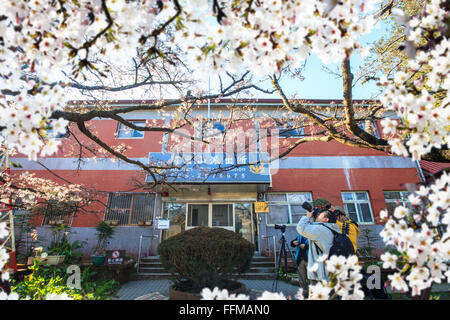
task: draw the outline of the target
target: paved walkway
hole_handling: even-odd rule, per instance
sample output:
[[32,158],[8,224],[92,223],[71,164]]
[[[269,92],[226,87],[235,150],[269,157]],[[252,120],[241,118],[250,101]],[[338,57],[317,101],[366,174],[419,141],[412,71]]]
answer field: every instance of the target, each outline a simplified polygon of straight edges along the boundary
[[[157,292],[164,296],[169,297],[169,292],[170,280],[137,280],[128,282],[122,285],[117,295],[117,300],[134,300],[139,297],[155,292]],[[238,281],[246,285],[248,294],[252,291],[271,291],[274,280],[248,280],[242,279]],[[276,292],[282,292],[286,297],[289,296],[294,300],[299,288],[299,287],[295,285],[289,284],[283,281],[278,281]]]
[[[150,295],[151,299],[156,299],[167,298],[169,295],[169,287],[172,281],[168,280],[137,280],[128,282],[121,286],[116,299],[121,300],[134,300],[139,297]],[[249,280],[241,279],[239,281],[245,284],[247,289],[247,294],[251,297],[255,295],[260,297],[260,293],[264,291],[272,291],[273,280]],[[278,281],[277,292],[282,292],[286,297],[290,296],[294,301],[299,288],[298,286],[287,283],[283,281]],[[449,292],[450,288],[450,284],[434,284],[433,287],[432,292]],[[389,289],[388,292],[392,292]]]

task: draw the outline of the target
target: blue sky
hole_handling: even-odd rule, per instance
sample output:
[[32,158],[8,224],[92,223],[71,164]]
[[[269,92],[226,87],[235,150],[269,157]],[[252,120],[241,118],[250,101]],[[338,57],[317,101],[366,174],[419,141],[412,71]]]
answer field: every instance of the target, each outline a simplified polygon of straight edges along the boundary
[[[289,77],[285,77],[281,83],[283,89],[289,98],[295,96],[296,98],[305,99],[342,99],[342,78],[337,78],[335,74],[330,74],[323,68],[324,64],[316,57],[312,55],[307,60],[305,69],[302,74],[304,78],[304,81],[290,79]],[[378,94],[380,90],[373,81],[361,85],[360,82],[353,88],[353,99],[368,99],[372,98]],[[370,34],[361,39],[360,43],[367,45],[380,38],[387,31],[387,24],[378,24]],[[357,53],[351,56],[351,68],[355,78],[358,71],[358,66],[362,64],[362,60]],[[254,93],[258,98],[279,98],[278,95],[269,95],[261,93]],[[328,64],[327,67],[333,71],[340,71],[340,63],[335,64]]]

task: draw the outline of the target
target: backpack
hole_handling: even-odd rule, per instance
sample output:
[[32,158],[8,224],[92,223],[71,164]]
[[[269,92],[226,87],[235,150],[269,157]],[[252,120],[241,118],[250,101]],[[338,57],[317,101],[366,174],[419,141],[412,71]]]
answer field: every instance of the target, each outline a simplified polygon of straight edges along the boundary
[[[331,246],[328,257],[329,258],[334,255],[348,257],[355,254],[354,248],[352,243],[348,236],[344,234],[340,233],[337,232],[327,226],[323,224],[321,224],[332,232],[334,236],[332,248]],[[317,246],[315,247],[317,248],[321,251]]]
[[342,233],[348,236],[349,234],[350,224],[354,224],[357,228],[359,228],[358,224],[352,220],[350,219],[345,221],[342,224]]

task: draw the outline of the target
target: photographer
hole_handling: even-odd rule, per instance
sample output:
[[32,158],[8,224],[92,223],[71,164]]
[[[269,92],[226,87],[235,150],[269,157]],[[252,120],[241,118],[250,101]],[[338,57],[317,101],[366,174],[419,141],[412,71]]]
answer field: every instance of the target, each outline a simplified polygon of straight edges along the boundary
[[309,243],[308,239],[298,234],[297,238],[291,241],[291,247],[296,247],[295,261],[298,267],[299,285],[303,290],[304,294],[308,292],[307,278],[307,274],[308,254]]
[[[336,223],[336,218],[333,213],[326,209],[315,209],[317,210],[308,211],[306,216],[302,217],[297,226],[298,233],[309,240],[308,263],[308,277],[313,285],[320,280],[324,280],[328,281],[328,274],[324,262],[319,262],[318,259],[323,255],[328,256],[330,249],[333,245],[334,235],[331,229],[338,233],[342,233]],[[313,273],[310,269],[316,263],[318,264],[318,268],[316,272]]]

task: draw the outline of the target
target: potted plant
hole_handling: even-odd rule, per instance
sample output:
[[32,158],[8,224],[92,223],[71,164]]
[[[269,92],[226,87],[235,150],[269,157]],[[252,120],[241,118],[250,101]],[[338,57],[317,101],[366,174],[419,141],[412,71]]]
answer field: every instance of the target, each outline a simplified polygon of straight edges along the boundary
[[145,221],[141,220],[139,221],[138,222],[139,227],[140,226],[144,226],[145,225]]
[[95,265],[103,265],[106,257],[106,248],[109,242],[109,240],[113,238],[115,231],[114,227],[110,225],[104,221],[101,221],[96,227],[97,235],[96,233],[97,239],[97,244],[92,255],[92,263]]
[[48,248],[47,256],[42,261],[43,263],[52,265],[56,265],[60,264],[64,261],[65,257],[61,249],[69,242],[68,238],[70,227],[66,226],[62,223],[58,225],[59,221],[55,220],[51,220],[56,224],[51,227],[52,236],[50,244]]
[[150,226],[152,225],[152,221],[145,221],[145,225]]

